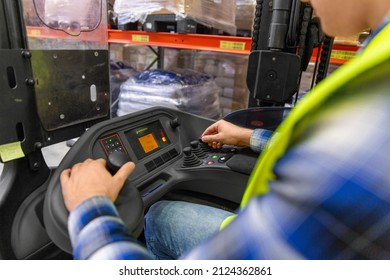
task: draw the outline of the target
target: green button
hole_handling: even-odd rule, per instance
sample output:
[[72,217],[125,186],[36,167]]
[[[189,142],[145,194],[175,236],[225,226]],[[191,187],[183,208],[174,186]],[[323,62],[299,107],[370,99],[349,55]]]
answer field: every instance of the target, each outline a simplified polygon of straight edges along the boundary
[[217,159],[219,157],[217,155],[213,155],[212,157],[213,159]]

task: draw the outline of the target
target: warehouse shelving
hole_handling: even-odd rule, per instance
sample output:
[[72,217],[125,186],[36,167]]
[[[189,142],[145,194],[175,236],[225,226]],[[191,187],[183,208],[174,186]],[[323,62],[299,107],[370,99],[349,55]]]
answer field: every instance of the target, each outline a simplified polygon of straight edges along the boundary
[[[148,32],[128,30],[118,30],[108,29],[108,42],[113,43],[126,44],[145,45],[161,47],[211,51],[220,52],[249,55],[251,47],[252,39],[248,37],[243,37],[199,34],[186,34],[155,32]],[[360,46],[352,45],[334,44],[330,63],[339,65],[345,63],[355,55]],[[28,36],[35,37],[40,37],[57,39],[62,38],[69,38],[68,34],[62,31],[38,27],[29,26],[27,29]],[[76,39],[83,41],[93,41],[92,33],[83,32]],[[316,48],[313,53],[312,59],[315,59],[317,52]],[[71,39],[75,39],[73,35]]]

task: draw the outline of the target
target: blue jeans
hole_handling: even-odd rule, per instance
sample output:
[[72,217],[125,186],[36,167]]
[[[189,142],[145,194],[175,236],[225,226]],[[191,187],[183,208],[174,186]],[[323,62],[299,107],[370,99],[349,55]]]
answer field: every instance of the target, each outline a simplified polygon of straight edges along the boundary
[[145,217],[145,238],[147,247],[155,257],[157,259],[177,259],[188,251],[202,242],[218,231],[221,223],[227,217],[232,215],[232,213],[224,210],[203,205],[179,201],[160,201],[151,206]]

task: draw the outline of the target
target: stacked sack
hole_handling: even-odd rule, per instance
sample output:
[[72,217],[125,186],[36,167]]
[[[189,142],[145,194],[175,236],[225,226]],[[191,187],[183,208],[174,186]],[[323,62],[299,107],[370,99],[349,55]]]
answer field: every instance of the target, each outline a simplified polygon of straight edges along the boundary
[[187,112],[213,119],[219,119],[221,115],[219,100],[220,89],[215,82],[210,76],[186,69],[177,70],[174,72],[154,69],[136,73],[121,85],[117,114],[119,116],[155,106],[163,106],[178,109]]

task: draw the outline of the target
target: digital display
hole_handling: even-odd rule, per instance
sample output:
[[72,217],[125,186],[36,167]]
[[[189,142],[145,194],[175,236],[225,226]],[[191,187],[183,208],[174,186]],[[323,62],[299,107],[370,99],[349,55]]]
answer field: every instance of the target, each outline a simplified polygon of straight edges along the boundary
[[142,147],[145,153],[149,153],[149,152],[154,150],[158,148],[159,146],[157,142],[152,133],[148,134],[139,138],[138,139],[141,144]]
[[141,159],[171,144],[168,138],[159,121],[156,121],[151,123],[131,130],[125,133],[126,137],[128,140],[134,152],[138,159]]

